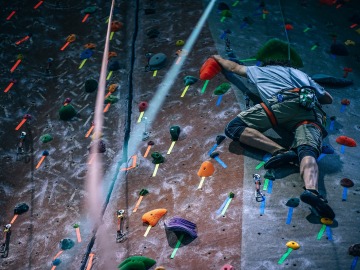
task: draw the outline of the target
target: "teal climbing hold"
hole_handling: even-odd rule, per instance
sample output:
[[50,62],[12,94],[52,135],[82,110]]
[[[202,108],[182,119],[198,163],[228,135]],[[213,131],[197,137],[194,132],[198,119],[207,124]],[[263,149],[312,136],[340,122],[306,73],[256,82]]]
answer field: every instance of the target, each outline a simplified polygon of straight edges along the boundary
[[221,95],[225,94],[230,88],[232,86],[228,83],[223,83],[217,87],[216,88],[214,91],[214,94],[217,95]]
[[90,14],[94,13],[97,9],[97,7],[95,6],[90,6],[92,7],[88,7],[83,10],[84,13],[86,14]]
[[151,156],[153,159],[153,161],[151,161],[155,164],[159,164],[164,163],[165,159],[159,152],[153,152],[151,155]]
[[286,204],[286,206],[295,208],[296,207],[299,205],[300,201],[298,198],[292,198],[288,200]]
[[199,79],[193,76],[185,76],[184,78],[184,82],[185,86],[191,85],[197,82],[198,80]]
[[115,97],[117,96],[111,95],[106,98],[104,103],[106,104],[109,103],[113,104],[117,102],[118,102],[119,98]]
[[173,141],[177,141],[179,137],[180,133],[180,127],[178,126],[172,126],[170,129],[171,140]]
[[52,141],[53,139],[53,137],[49,134],[45,134],[41,136],[40,139],[42,143],[46,143]]
[[156,264],[156,261],[150,258],[143,256],[131,256],[123,261],[122,263],[118,265],[118,268],[121,270],[146,270],[150,268]]

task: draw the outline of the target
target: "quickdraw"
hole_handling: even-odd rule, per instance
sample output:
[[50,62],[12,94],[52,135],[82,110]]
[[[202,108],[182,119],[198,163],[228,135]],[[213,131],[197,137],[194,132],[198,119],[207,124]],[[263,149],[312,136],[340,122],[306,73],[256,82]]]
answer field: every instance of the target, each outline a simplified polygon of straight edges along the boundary
[[119,243],[120,243],[126,240],[126,235],[123,231],[124,223],[125,215],[124,217],[125,210],[118,210],[116,213],[116,215],[118,219],[117,233],[116,242]]
[[257,202],[261,202],[265,200],[264,196],[266,196],[262,194],[260,190],[261,184],[261,176],[258,174],[253,174],[253,181],[254,179],[256,189],[255,193],[255,197]]

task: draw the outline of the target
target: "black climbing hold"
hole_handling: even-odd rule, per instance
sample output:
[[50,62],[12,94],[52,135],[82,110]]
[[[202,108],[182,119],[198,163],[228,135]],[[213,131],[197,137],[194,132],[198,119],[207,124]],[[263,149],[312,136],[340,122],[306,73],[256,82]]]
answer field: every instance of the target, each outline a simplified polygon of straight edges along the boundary
[[155,14],[156,13],[156,9],[150,8],[145,8],[144,11],[145,15]]
[[355,257],[355,256],[359,257],[360,255],[360,243],[358,244],[354,244],[350,246],[348,250],[349,254],[350,255]]
[[217,9],[220,10],[230,10],[230,8],[226,3],[222,2],[221,1],[218,5]]
[[62,250],[66,250],[70,249],[75,245],[74,241],[68,238],[64,238],[66,239],[62,239],[60,242],[60,247]]
[[295,208],[296,207],[299,205],[300,201],[298,198],[292,198],[288,200],[286,204],[286,206]]
[[340,43],[333,43],[331,46],[330,50],[331,54],[341,56],[347,56],[349,54],[347,49],[345,45]]
[[216,144],[219,145],[220,145],[222,141],[226,138],[224,135],[218,135],[216,138]]
[[96,91],[98,87],[98,82],[94,79],[88,79],[85,83],[85,90],[88,94],[89,93]]
[[172,126],[170,129],[171,140],[173,141],[177,141],[179,137],[180,131],[180,127],[178,126]]
[[336,116],[331,116],[330,119],[331,121],[335,121],[336,120]]
[[153,141],[149,141],[147,144],[151,146],[155,144]]
[[153,163],[156,164],[164,163],[165,159],[159,152],[153,152],[151,155],[151,156],[153,159]]
[[215,158],[220,155],[219,154],[218,152],[214,152],[210,154],[211,159],[212,158]]
[[157,38],[159,36],[160,32],[156,29],[152,29],[150,30],[145,34],[149,37],[147,38]]
[[119,61],[115,60],[111,60],[108,65],[108,70],[111,71],[115,71],[120,69],[121,68],[120,65]]
[[149,63],[148,63],[150,70],[158,70],[164,67],[166,63],[167,58],[165,54],[161,53],[157,53],[157,54],[152,55],[150,59],[149,58]]
[[16,205],[14,209],[14,214],[15,214],[19,215],[24,213],[28,211],[29,210],[29,206],[25,203],[19,203],[21,204]]

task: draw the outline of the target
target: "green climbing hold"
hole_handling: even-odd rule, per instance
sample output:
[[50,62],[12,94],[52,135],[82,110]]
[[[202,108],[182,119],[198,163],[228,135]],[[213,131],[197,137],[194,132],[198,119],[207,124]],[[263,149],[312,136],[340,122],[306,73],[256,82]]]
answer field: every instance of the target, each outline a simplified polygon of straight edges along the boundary
[[235,196],[236,195],[232,192],[229,193],[229,198],[234,198]]
[[59,115],[61,120],[67,121],[72,119],[77,113],[75,109],[71,104],[67,104],[67,105],[62,106],[59,111]]
[[73,226],[73,228],[79,228],[79,226],[76,222]]
[[265,179],[273,180],[277,179],[275,177],[275,171],[274,169],[270,169],[268,170],[267,170],[264,176]]
[[159,152],[153,152],[151,155],[151,156],[153,159],[153,163],[156,164],[164,163],[165,159]]
[[222,10],[221,12],[221,16],[224,17],[228,17],[228,18],[232,17],[232,14],[230,10]]
[[214,94],[217,95],[221,95],[225,94],[230,88],[232,86],[228,83],[223,83],[217,87],[216,88],[214,91]]
[[123,261],[122,263],[118,265],[118,268],[121,270],[146,270],[150,268],[156,264],[156,261],[150,258],[143,256],[131,256]]
[[88,7],[82,11],[86,14],[90,14],[94,13],[97,9],[97,7],[95,6],[90,6],[92,7]]
[[85,82],[85,90],[87,93],[91,93],[97,90],[98,86],[98,82],[94,79],[90,79]]
[[108,96],[105,100],[105,104],[109,103],[113,104],[117,102],[118,102],[119,99],[115,96],[113,95]]
[[42,143],[46,143],[52,141],[53,139],[53,137],[49,134],[45,134],[41,136],[40,139]]
[[198,80],[198,78],[191,76],[185,76],[184,78],[184,82],[185,86],[191,85],[197,82]]
[[177,40],[176,42],[176,46],[183,46],[185,44],[184,40]]
[[299,205],[300,201],[298,198],[292,198],[288,200],[286,204],[286,206],[295,208],[296,207]]
[[[268,41],[265,44],[262,48],[260,48],[256,55],[256,59],[261,61],[266,64],[269,63],[275,64],[278,63],[283,63],[288,61],[288,43],[282,41],[276,38],[273,38]],[[301,68],[299,67],[303,67],[303,61],[299,55],[294,49],[290,47],[290,62],[291,66]]]
[[149,193],[148,190],[144,189],[142,189],[139,193],[140,196],[144,196],[148,194]]

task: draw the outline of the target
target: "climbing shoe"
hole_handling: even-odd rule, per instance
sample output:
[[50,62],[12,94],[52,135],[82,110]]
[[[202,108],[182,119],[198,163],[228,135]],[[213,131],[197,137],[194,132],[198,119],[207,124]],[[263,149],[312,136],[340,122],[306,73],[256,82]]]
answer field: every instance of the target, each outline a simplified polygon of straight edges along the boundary
[[280,150],[276,152],[275,152],[269,160],[264,164],[264,168],[266,169],[270,169],[277,168],[283,165],[288,164],[292,162],[297,161],[298,157],[296,153],[292,150],[286,151],[288,150]]
[[315,209],[319,216],[324,218],[328,218],[332,220],[335,218],[335,214],[331,207],[327,204],[327,200],[322,197],[316,190],[313,191],[305,190],[300,196],[301,201],[308,204]]

